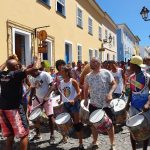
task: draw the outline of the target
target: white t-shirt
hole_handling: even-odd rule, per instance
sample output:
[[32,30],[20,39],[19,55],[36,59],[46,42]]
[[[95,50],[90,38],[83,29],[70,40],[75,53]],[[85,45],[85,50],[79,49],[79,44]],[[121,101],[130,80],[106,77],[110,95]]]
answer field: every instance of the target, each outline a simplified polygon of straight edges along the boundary
[[49,84],[53,82],[53,80],[49,73],[45,72],[46,71],[41,71],[40,73],[36,78],[32,77],[30,79],[31,85],[35,87],[36,89],[36,96],[40,98],[43,98],[46,94],[47,93],[49,88]]
[[62,97],[62,101],[64,102],[68,102],[68,100],[74,100],[74,99],[77,95],[76,90],[73,85],[72,82],[72,77],[69,82],[66,83],[66,81],[65,83],[63,79],[60,83],[60,87],[63,94]]
[[118,68],[116,73],[112,72],[111,72],[114,77],[117,84],[116,91],[115,89],[114,93],[121,94],[122,94],[123,88],[123,82],[122,73],[123,69],[122,68]]
[[111,83],[114,79],[114,78],[110,71],[109,71],[105,69],[100,69],[100,72],[96,74],[95,74],[92,72],[88,73],[85,79],[85,82],[88,83],[89,87],[90,95],[90,103],[97,107],[101,108],[104,107],[108,107],[109,105],[106,101],[106,96],[109,92],[111,87],[110,85]]

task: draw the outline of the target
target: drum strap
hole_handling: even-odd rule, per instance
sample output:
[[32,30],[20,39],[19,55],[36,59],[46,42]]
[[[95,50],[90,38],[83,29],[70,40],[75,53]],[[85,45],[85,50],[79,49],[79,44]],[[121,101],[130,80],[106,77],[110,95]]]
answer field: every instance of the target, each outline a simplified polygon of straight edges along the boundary
[[131,84],[139,89],[143,89],[144,85],[137,81],[133,79],[131,79]]
[[38,103],[40,104],[40,101],[36,95],[35,96],[35,97]]

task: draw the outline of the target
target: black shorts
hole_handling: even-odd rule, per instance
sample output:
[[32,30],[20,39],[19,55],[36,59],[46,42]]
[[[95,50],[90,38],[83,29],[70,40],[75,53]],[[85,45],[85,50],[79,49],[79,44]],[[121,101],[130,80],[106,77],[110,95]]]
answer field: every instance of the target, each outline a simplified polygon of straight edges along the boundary
[[[104,108],[103,109],[107,115],[111,120],[113,123],[114,121],[114,114],[112,112],[111,108],[106,107]],[[98,109],[102,109],[101,108],[96,107],[90,104],[89,107],[89,112],[90,114],[96,110]]]

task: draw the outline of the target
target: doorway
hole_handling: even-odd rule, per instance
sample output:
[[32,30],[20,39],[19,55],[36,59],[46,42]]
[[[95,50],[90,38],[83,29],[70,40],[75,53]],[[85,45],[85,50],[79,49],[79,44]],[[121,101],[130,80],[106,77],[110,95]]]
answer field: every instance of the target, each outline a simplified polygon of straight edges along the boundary
[[47,46],[47,52],[42,54],[42,60],[48,60],[52,66],[53,62],[52,58],[54,57],[53,54],[53,49],[52,45],[53,47],[52,42],[51,40],[46,40]]
[[25,55],[25,36],[17,34],[15,34],[15,54],[16,54],[18,58],[21,63],[21,64],[25,65],[26,60]]
[[13,41],[13,54],[16,54],[17,55],[19,60],[21,63],[22,64],[26,66],[30,65],[31,63],[32,58],[31,43],[32,42],[31,39],[31,33],[18,29],[14,28],[12,29]]
[[70,63],[72,63],[72,44],[66,42],[65,45],[65,60],[67,64]]

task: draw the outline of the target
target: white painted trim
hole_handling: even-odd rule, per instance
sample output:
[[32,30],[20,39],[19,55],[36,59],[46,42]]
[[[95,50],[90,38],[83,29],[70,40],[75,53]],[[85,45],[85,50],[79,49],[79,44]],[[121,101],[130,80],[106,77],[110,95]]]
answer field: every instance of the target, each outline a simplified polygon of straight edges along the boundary
[[[48,42],[48,59],[50,62],[50,64],[52,64],[52,60],[53,56],[52,57],[53,53],[53,45],[51,40],[47,39],[46,38],[46,42]],[[49,48],[50,46],[50,50]],[[50,54],[50,55],[49,56],[49,54]]]
[[88,16],[88,33],[89,33],[89,17],[92,21],[92,26],[91,25],[90,27],[92,27],[92,33],[91,32],[92,36],[94,31],[93,28],[93,18],[90,16]]
[[82,47],[81,48],[81,60],[83,60],[83,49],[82,44],[78,43],[77,44],[77,61],[78,59],[78,46]]
[[83,28],[84,21],[83,16],[83,8],[79,7],[79,5],[77,5],[76,10],[76,26],[80,26],[78,24],[78,8],[81,9],[82,13],[82,26],[81,27]]
[[89,48],[89,50],[95,50],[93,48]]
[[21,35],[25,36],[25,61],[26,59],[25,64],[26,66],[31,64],[32,59],[31,56],[32,58],[31,44],[31,33],[18,29],[14,28],[12,30],[12,34],[13,40],[12,38],[13,44],[12,48],[13,46],[12,52],[13,50],[13,54],[15,54],[15,33],[17,33]]
[[90,48],[88,50],[88,58],[90,63],[90,56],[89,53],[91,49],[92,52],[92,56],[93,58],[93,54],[94,50]]
[[78,43],[77,42],[77,46],[80,45],[78,46],[82,46],[82,44]]
[[[69,47],[71,45],[70,49],[71,48],[69,51],[69,62],[72,63],[73,59],[73,54],[72,56],[73,52],[73,45],[71,41],[65,40],[65,44],[69,44]],[[66,57],[64,54],[64,59]],[[65,51],[63,52],[66,52],[66,48]],[[64,46],[65,46],[65,45],[64,44]]]
[[71,41],[65,40],[65,43],[69,43],[69,44],[73,45],[73,43]]
[[95,55],[95,51],[97,51],[98,53],[97,52],[98,56],[97,56],[99,59],[99,52],[98,49],[95,48],[94,51],[94,57],[97,57]]
[[[65,1],[65,2],[64,6],[65,4],[64,8],[65,6],[64,16],[66,16],[66,0]],[[56,9],[55,7],[56,13],[58,11],[57,8],[57,4],[58,0],[56,0]]]
[[84,10],[82,6],[77,3],[76,6],[82,10],[83,11]]

